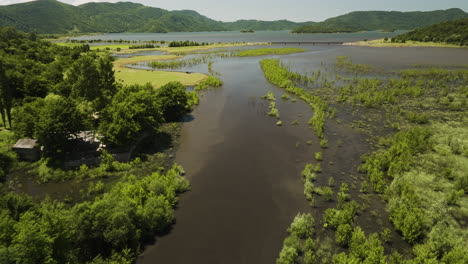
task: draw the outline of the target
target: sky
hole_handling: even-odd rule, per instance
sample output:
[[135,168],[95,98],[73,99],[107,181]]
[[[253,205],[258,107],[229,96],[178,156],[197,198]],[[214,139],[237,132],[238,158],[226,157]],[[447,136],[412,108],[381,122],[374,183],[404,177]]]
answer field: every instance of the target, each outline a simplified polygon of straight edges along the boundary
[[[284,19],[298,22],[309,21],[322,21],[328,18],[348,13],[352,11],[380,10],[389,11],[427,11],[452,8],[456,7],[468,12],[468,0],[228,0],[126,0],[133,2],[169,10],[177,10],[188,9],[197,11],[201,14],[213,19],[227,22],[242,19],[275,20]],[[69,4],[78,5],[89,2],[117,2],[108,0],[58,0]],[[24,2],[28,2],[28,0],[0,0],[0,5],[5,5]]]

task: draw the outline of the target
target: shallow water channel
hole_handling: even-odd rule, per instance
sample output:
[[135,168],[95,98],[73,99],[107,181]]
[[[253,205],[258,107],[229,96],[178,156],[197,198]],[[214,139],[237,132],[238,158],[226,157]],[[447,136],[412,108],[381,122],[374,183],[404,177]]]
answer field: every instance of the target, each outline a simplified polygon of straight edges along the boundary
[[[266,57],[248,58],[233,58],[216,59],[213,67],[224,83],[223,87],[204,92],[199,105],[193,112],[191,121],[184,124],[175,161],[183,166],[191,183],[192,190],[182,195],[176,214],[176,223],[168,235],[156,238],[155,244],[147,246],[136,263],[195,264],[240,263],[265,264],[274,263],[286,234],[287,228],[297,213],[311,211],[304,196],[300,173],[306,163],[313,161],[314,153],[319,152],[318,139],[307,125],[307,121],[312,115],[310,108],[301,101],[293,102],[281,99],[283,90],[268,83],[265,79],[258,60]],[[310,47],[308,53],[287,55],[279,57],[297,71],[310,71],[323,67],[322,61],[329,64],[339,55],[352,56],[356,63],[367,63],[390,68],[404,68],[419,63],[462,64],[467,61],[468,51],[463,49],[383,49],[356,47]],[[330,146],[324,152],[325,160],[334,162],[322,164],[327,177],[318,178],[318,183],[325,183],[329,175],[333,175],[336,181],[353,181],[350,177],[359,163],[359,157],[368,150],[366,135],[349,127],[347,123],[328,122],[326,128]],[[275,126],[276,120],[268,115],[268,101],[259,98],[271,90],[276,94],[282,127]],[[206,71],[206,64],[180,70]],[[344,119],[351,114],[341,112],[339,116]],[[344,143],[341,147],[336,143],[339,138]],[[319,211],[328,205],[318,204]],[[290,124],[297,119],[298,125]],[[310,139],[313,144],[305,144]]]

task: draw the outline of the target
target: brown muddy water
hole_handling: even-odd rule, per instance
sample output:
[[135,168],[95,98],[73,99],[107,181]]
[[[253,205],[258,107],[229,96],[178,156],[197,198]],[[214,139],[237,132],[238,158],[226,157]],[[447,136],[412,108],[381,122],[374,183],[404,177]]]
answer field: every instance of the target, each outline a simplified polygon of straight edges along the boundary
[[[320,148],[312,130],[307,127],[307,121],[312,115],[311,109],[298,99],[295,103],[280,98],[283,90],[273,86],[264,79],[259,63],[260,58],[230,58],[217,60],[213,66],[215,71],[220,72],[225,85],[221,88],[205,92],[199,105],[192,114],[194,119],[184,124],[175,161],[184,167],[193,189],[182,196],[176,214],[176,223],[167,235],[156,238],[154,245],[149,245],[139,257],[136,263],[146,264],[153,263],[176,264],[182,263],[201,264],[271,264],[275,262],[286,234],[286,229],[298,212],[313,212],[319,226],[319,213],[335,204],[318,199],[316,208],[310,208],[304,196],[300,173],[306,163],[314,162],[314,152],[324,152],[323,172],[318,178],[316,186],[325,186],[329,177],[334,177],[336,183],[333,189],[337,191],[341,182],[350,183],[352,196],[359,194],[359,177],[356,171],[361,155],[369,151],[368,134],[349,125],[354,116],[349,109],[340,108],[337,116],[343,122],[329,121],[326,126],[326,135],[330,146],[325,150]],[[366,63],[392,68],[407,68],[414,64],[464,64],[468,59],[468,49],[415,49],[411,48],[395,49],[380,49],[360,47],[308,47],[310,52],[279,57],[290,65],[294,70],[307,72],[331,65],[337,56],[350,56],[358,63]],[[268,116],[268,102],[259,98],[271,90],[276,94],[278,107],[283,126],[278,127],[274,118]],[[370,218],[362,222],[375,229],[379,229],[374,220]],[[379,212],[384,214],[384,202],[371,202],[376,207],[381,207]],[[291,125],[296,119],[300,125]],[[305,143],[312,139],[312,145]]]

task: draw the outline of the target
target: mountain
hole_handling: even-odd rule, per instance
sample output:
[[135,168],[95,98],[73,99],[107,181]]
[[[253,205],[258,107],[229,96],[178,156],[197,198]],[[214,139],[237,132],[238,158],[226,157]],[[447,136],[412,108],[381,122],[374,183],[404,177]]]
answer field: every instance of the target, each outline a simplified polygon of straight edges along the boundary
[[468,46],[468,19],[460,19],[462,20],[451,21],[437,24],[427,27],[419,29],[399,35],[392,39],[393,42],[405,42],[409,40],[415,41],[430,42],[440,42],[460,45],[461,46]]
[[434,24],[464,18],[468,18],[468,14],[459,9],[454,9],[425,12],[400,12],[366,11],[354,12],[329,19],[319,23],[310,22],[298,23],[286,20],[270,21],[248,20],[241,20],[233,22],[224,22],[213,20],[194,11],[189,10],[171,11],[130,2],[104,3],[89,3],[78,6],[71,5],[52,0],[39,0],[30,2],[5,6],[0,6],[0,26],[13,26],[20,30],[28,32],[33,31],[40,33],[68,33],[72,32],[85,33],[98,33],[105,32],[109,33],[126,32],[171,32],[247,30],[288,30],[296,28],[293,32],[298,33],[314,33],[349,32],[375,30],[389,30],[404,29],[409,30]]
[[115,33],[120,32],[160,32],[215,31],[250,29],[259,30],[276,30],[291,29],[302,24],[284,20],[274,21],[243,20],[227,23],[213,20],[191,10],[169,11],[163,9],[145,6],[141,4],[129,2],[107,3],[89,3],[78,6],[70,5],[53,0],[38,0],[36,1],[0,7],[0,26],[13,26],[22,31],[35,31],[39,33],[59,33],[80,32],[84,33],[103,32]]
[[318,23],[301,26],[293,30],[293,33],[323,33],[346,32],[368,31],[379,30],[393,31],[394,30],[411,30],[443,22],[466,18],[468,18],[468,13],[465,13],[462,9],[453,8],[453,9],[424,12],[370,11],[362,11],[352,12],[348,14],[328,19],[322,22]]

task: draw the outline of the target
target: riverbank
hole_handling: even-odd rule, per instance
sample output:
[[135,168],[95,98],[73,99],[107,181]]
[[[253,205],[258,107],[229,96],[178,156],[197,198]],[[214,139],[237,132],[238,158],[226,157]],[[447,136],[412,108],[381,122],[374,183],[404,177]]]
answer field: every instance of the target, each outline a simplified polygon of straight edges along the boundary
[[428,47],[432,47],[455,48],[468,48],[457,45],[453,44],[442,43],[430,42],[408,41],[405,43],[394,43],[390,41],[386,41],[383,39],[376,39],[378,40],[365,41],[349,42],[342,44],[345,46],[353,46],[376,47]]

